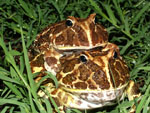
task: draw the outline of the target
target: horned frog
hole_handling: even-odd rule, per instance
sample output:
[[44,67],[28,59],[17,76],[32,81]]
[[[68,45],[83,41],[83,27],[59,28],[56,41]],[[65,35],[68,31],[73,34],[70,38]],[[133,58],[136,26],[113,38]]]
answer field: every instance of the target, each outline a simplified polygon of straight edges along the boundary
[[[53,98],[58,106],[60,110],[61,113],[64,113],[66,108],[74,108],[82,110],[87,109],[92,109],[106,106],[114,104],[118,100],[122,100],[127,93],[129,100],[133,100],[135,97],[139,97],[141,95],[139,94],[137,86],[133,81],[129,80],[130,77],[128,68],[125,62],[120,55],[118,46],[115,46],[117,45],[111,43],[107,43],[104,47],[98,47],[87,50],[76,51],[76,52],[62,56],[59,60],[60,60],[59,72],[57,72],[56,76],[58,80],[58,87],[57,89],[53,83],[52,82],[50,78],[43,82],[46,87],[46,89]],[[49,96],[45,94],[41,89],[38,93],[39,96],[43,98],[49,98]],[[131,109],[130,113],[134,111],[134,109]],[[38,82],[38,79],[35,81]]]
[[51,72],[55,75],[58,70],[58,67],[54,66],[58,64],[59,64],[59,58],[63,56],[65,54],[72,51],[73,50],[85,49],[89,49],[100,46],[108,42],[108,35],[106,29],[101,25],[96,22],[95,19],[96,14],[91,14],[85,19],[78,18],[71,16],[70,16],[65,20],[51,25],[44,29],[36,38],[33,45],[30,49],[29,52],[30,63],[32,68],[32,72],[39,72],[43,71],[44,67],[45,69]]

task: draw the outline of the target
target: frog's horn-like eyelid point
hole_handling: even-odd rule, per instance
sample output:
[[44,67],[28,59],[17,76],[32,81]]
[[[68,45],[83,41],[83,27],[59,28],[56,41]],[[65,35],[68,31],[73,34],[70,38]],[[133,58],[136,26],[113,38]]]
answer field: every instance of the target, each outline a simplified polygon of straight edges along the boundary
[[77,18],[72,16],[68,16],[66,20],[70,20],[69,19],[73,21],[76,21]]
[[93,21],[93,19],[95,23],[95,21],[96,13],[92,13],[94,14],[89,15],[88,19],[89,21]]

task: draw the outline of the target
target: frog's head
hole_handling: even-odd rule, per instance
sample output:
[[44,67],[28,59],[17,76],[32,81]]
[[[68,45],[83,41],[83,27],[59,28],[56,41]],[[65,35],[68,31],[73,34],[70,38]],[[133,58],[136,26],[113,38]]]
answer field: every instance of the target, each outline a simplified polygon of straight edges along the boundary
[[100,46],[104,45],[102,44],[108,41],[108,35],[106,30],[104,27],[97,23],[97,19],[95,18],[96,14],[91,14],[85,19],[78,18],[71,16],[70,16],[65,20],[58,23],[53,24],[48,27],[42,32],[38,35],[36,40],[35,43],[38,46],[42,49],[48,48],[51,46],[57,49],[62,50],[82,49],[87,49],[99,46]]
[[105,90],[109,90],[117,88],[121,88],[121,87],[126,85],[129,79],[129,73],[128,68],[126,64],[120,55],[118,46],[115,46],[117,45],[111,43],[107,43],[104,47],[99,47],[84,51],[79,51],[73,54],[60,58],[61,66],[60,72],[58,72],[56,76],[57,76],[58,79],[60,84],[65,87],[71,89],[79,89],[86,90],[84,89],[91,90],[98,90],[100,91]]

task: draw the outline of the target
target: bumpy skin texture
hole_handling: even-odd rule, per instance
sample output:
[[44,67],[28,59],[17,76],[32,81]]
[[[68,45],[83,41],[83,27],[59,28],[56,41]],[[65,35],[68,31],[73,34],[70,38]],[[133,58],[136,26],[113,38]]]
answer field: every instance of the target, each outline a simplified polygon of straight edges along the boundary
[[95,23],[95,18],[96,14],[91,14],[90,16],[85,19],[77,18],[70,16],[64,21],[58,22],[60,23],[53,24],[44,29],[37,37],[34,44],[35,49],[41,52],[42,51],[46,51],[48,48],[53,47],[56,49],[61,50],[59,49],[63,50],[82,49],[87,49],[92,48],[96,46],[99,46],[104,43],[108,41],[108,35],[106,30],[104,27],[97,23]]
[[[129,73],[128,68],[121,56],[120,56],[118,47],[114,44],[109,43],[103,48],[100,47],[85,51],[77,52],[72,55],[66,56],[60,58],[61,66],[61,71],[57,73],[56,78],[57,76],[57,78],[61,84],[68,88],[75,89],[90,89],[94,90],[94,89],[98,90],[102,90],[111,89],[115,87],[119,87],[125,84],[126,84],[129,79]],[[90,86],[89,84],[90,82]]]
[[[110,43],[108,43],[103,47],[98,47],[88,50],[82,51],[78,51],[68,55],[62,56],[60,59],[60,68],[56,75],[58,82],[59,87],[57,88],[53,85],[50,79],[48,79],[44,82],[47,87],[47,89],[57,104],[59,106],[62,113],[64,112],[62,107],[82,109],[92,109],[109,105],[114,104],[119,98],[119,100],[123,99],[123,98],[126,93],[126,89],[130,89],[127,92],[131,98],[134,95],[139,94],[135,92],[131,94],[132,89],[134,85],[132,81],[132,87],[127,88],[128,86],[129,78],[129,72],[128,68],[126,64],[120,55],[118,47],[114,44]],[[43,91],[39,91],[38,95],[39,94],[42,97],[49,98]]]
[[[44,70],[43,66],[44,67],[55,75],[57,73],[58,69],[55,65],[61,64],[57,61],[59,61],[59,58],[63,56],[66,52],[74,50],[85,49],[90,49],[99,46],[103,46],[108,40],[108,35],[106,30],[104,27],[97,23],[95,23],[95,18],[96,14],[91,14],[90,16],[85,19],[77,18],[70,16],[65,20],[51,25],[44,29],[37,37],[33,45],[29,51],[30,65],[31,63],[32,71],[33,73],[38,72],[40,72]],[[40,64],[38,63],[40,60]]]
[[[131,100],[135,97],[140,96],[136,89],[137,88],[133,81],[129,83],[129,73],[128,68],[126,64],[120,55],[118,47],[114,44],[108,42],[108,35],[106,30],[99,24],[95,22],[95,14],[91,14],[90,16],[85,19],[76,18],[71,16],[66,20],[52,25],[48,27],[42,32],[38,35],[34,43],[33,48],[29,49],[29,54],[31,69],[33,73],[37,72],[41,72],[34,81],[38,82],[45,75],[44,71],[48,71],[57,76],[59,88],[56,88],[51,79],[47,79],[41,84],[47,86],[46,88],[53,98],[61,111],[63,113],[65,108],[91,109],[113,104],[119,99],[121,100],[125,93],[127,87],[127,92],[129,95],[129,99]],[[41,89],[38,93],[41,97],[49,98]]]

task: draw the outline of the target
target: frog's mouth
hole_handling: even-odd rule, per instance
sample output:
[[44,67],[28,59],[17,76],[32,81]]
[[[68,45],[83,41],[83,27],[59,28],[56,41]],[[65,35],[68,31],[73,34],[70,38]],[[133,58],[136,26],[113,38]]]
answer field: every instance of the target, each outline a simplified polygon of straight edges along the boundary
[[62,85],[60,85],[60,88],[66,91],[66,92],[75,93],[87,93],[85,92],[92,93],[100,93],[98,92],[102,93],[100,92],[104,93],[102,92],[106,93],[110,92],[114,92],[122,90],[124,91],[124,90],[128,84],[128,82],[118,87],[109,89],[103,89],[103,90],[99,88],[100,89],[94,89],[96,90],[92,89],[78,89],[72,88],[68,88]]
[[[63,88],[65,89],[62,89],[71,94],[73,98],[79,100],[84,104],[80,104],[80,106],[78,106],[78,109],[88,109],[101,107],[106,106],[112,105],[116,103],[117,103],[118,100],[122,100],[125,96],[126,95],[125,90],[125,88],[126,84],[118,88],[109,90],[93,90],[79,89]],[[72,104],[70,106],[70,107],[74,107],[75,106],[71,106]]]
[[81,49],[79,50],[83,49],[84,50],[93,48],[94,47],[82,46],[72,46],[74,47],[70,46],[61,46],[59,47],[55,47],[56,49],[61,50],[77,50]]
[[61,45],[59,46],[60,45],[54,46],[55,49],[64,51],[75,50],[86,50],[95,48],[100,47],[102,48],[106,46],[108,44],[105,43],[103,44],[101,44],[93,46],[75,46],[77,45],[72,46],[68,45],[64,46],[66,45],[62,46]]

